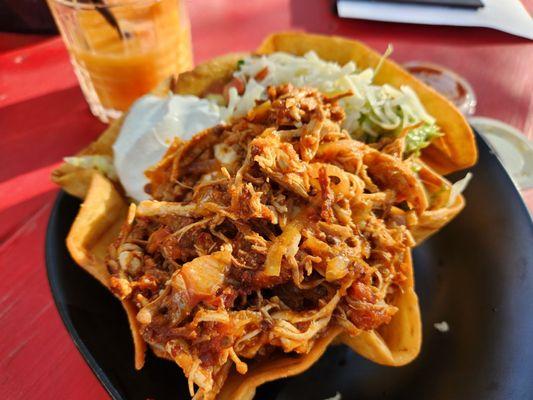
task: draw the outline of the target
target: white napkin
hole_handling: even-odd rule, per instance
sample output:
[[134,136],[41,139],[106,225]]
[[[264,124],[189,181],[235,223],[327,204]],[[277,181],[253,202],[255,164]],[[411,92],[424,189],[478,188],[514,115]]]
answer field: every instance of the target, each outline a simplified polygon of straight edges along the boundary
[[345,0],[337,0],[337,8],[340,17],[419,24],[488,27],[533,40],[533,20],[519,0],[483,0],[485,6],[476,10],[449,7],[408,4],[379,3],[362,1],[352,2]]

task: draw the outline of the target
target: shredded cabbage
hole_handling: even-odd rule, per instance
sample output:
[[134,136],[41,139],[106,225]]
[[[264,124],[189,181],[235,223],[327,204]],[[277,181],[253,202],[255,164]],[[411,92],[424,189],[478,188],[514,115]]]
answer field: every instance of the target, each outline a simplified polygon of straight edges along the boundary
[[458,196],[465,190],[473,175],[470,171],[465,175],[466,176],[453,184],[451,189],[450,194],[448,201],[447,206],[448,207],[452,206],[455,202]]
[[[247,83],[243,94],[239,95],[234,88],[230,89],[228,106],[222,112],[224,119],[242,116],[255,105],[256,100],[266,100],[266,86],[290,83],[298,87],[309,86],[329,95],[351,91],[353,95],[342,98],[339,102],[347,114],[343,126],[354,138],[367,142],[377,141],[382,135],[397,135],[405,128],[421,123],[425,124],[422,130],[414,132],[409,140],[410,152],[414,152],[426,146],[438,130],[433,117],[428,114],[415,92],[409,86],[403,86],[398,89],[388,85],[374,85],[373,81],[376,71],[372,69],[358,70],[354,62],[349,62],[343,66],[320,59],[315,52],[311,51],[302,56],[296,56],[286,53],[278,52],[258,57],[251,56],[239,61],[238,69],[233,75]],[[259,82],[253,78],[266,68],[267,75]]]
[[66,157],[64,159],[65,163],[74,166],[86,169],[94,169],[106,176],[112,180],[118,180],[115,168],[113,164],[113,160],[110,156],[98,155],[84,155],[80,156]]
[[405,138],[405,152],[407,155],[414,154],[418,155],[421,149],[427,147],[434,138],[442,135],[437,125],[426,123],[410,130]]

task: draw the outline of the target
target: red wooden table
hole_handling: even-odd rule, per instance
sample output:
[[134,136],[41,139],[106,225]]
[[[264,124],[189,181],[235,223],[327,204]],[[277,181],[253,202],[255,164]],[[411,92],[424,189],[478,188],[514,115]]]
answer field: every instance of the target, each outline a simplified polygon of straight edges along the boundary
[[[55,309],[46,278],[44,260],[44,241],[46,224],[57,189],[49,180],[49,174],[64,156],[73,154],[99,135],[104,126],[91,115],[79,89],[61,41],[55,37],[26,36],[0,33],[0,328],[0,399],[89,399],[108,398],[106,393],[74,347]],[[189,1],[196,62],[227,52],[254,49],[266,34],[277,30],[296,29],[342,35],[361,39],[380,51],[384,50],[389,42],[395,44],[393,58],[401,62],[412,60],[426,60],[447,66],[465,76],[472,84],[479,98],[478,114],[503,120],[533,139],[533,76],[530,71],[533,60],[533,45],[530,41],[487,29],[417,26],[338,19],[332,12],[331,2],[324,0],[257,0],[242,2],[227,0]],[[529,207],[533,211],[533,191],[524,194]],[[525,2],[529,12],[533,11],[533,0]]]

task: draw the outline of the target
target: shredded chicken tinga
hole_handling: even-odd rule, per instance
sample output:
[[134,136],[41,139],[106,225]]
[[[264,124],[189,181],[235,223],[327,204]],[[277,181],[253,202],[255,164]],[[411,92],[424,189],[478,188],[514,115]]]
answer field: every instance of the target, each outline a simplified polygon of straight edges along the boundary
[[149,172],[151,183],[147,189],[155,199],[131,207],[129,219],[109,251],[108,266],[111,273],[111,289],[118,298],[131,300],[137,307],[142,336],[157,352],[173,359],[184,371],[189,380],[190,392],[198,398],[213,398],[220,390],[233,364],[239,373],[246,374],[248,360],[266,358],[274,352],[302,354],[309,352],[315,341],[333,327],[341,327],[351,336],[389,323],[398,310],[392,303],[395,294],[402,291],[406,281],[405,261],[414,242],[409,229],[428,206],[424,186],[417,176],[410,159],[404,159],[401,135],[393,141],[368,145],[353,139],[340,127],[345,114],[338,101],[344,94],[328,97],[312,89],[283,85],[268,88],[268,99],[251,110],[246,116],[202,132],[186,143],[177,138],[159,165]]

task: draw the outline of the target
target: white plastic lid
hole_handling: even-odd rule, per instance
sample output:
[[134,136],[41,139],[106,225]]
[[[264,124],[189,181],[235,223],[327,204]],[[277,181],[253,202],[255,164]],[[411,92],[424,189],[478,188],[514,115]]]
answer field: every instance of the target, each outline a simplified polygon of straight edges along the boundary
[[484,117],[471,117],[469,120],[470,124],[485,138],[498,156],[504,166],[513,178],[519,188],[523,190],[533,188],[533,143],[523,134],[512,126],[495,119]]

